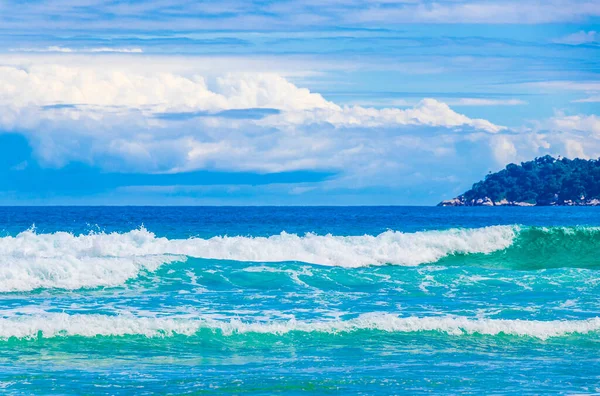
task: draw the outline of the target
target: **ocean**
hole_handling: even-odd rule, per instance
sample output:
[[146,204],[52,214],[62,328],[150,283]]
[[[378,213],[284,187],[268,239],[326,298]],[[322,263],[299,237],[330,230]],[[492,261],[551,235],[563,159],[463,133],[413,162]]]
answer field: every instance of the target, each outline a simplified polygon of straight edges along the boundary
[[539,393],[585,394],[600,393],[600,207],[502,207],[496,208],[368,207],[0,207],[0,392],[4,394],[322,394],[378,394]]

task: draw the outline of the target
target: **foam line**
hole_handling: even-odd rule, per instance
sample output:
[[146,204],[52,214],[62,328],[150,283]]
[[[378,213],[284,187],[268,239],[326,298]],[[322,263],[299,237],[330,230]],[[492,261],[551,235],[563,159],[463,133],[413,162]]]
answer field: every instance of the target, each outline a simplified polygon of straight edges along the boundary
[[0,319],[0,339],[7,340],[12,338],[25,339],[77,336],[87,337],[139,335],[149,337],[163,337],[177,335],[193,336],[204,328],[224,336],[248,333],[271,334],[280,336],[291,332],[340,334],[361,331],[379,331],[393,333],[438,332],[453,336],[478,334],[493,336],[500,335],[527,336],[545,340],[549,338],[569,335],[594,333],[600,331],[600,319],[539,321],[498,319],[475,319],[463,317],[401,317],[384,313],[369,313],[350,320],[265,322],[245,322],[238,320],[225,321],[208,318],[183,319],[123,316],[91,315],[70,315],[62,313],[7,317]]
[[388,231],[378,235],[343,236],[307,234],[303,236],[285,233],[268,237],[219,236],[208,239],[195,238],[183,239],[170,239],[159,237],[143,228],[123,233],[94,233],[79,235],[62,232],[47,234],[38,234],[31,230],[12,236],[0,238],[0,292],[32,290],[38,288],[57,288],[74,289],[86,287],[114,286],[136,277],[142,270],[155,271],[161,264],[183,260],[187,257],[256,262],[275,262],[294,261],[331,266],[356,267],[387,264],[410,266],[434,262],[451,254],[489,253],[509,247],[519,232],[517,226],[496,226],[476,229],[457,229],[409,233]]

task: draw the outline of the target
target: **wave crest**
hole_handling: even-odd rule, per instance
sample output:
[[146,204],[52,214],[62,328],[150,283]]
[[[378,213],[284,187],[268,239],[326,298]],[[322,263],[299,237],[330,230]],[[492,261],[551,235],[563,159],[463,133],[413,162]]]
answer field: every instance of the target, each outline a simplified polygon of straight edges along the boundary
[[162,337],[178,335],[192,336],[205,329],[224,336],[249,333],[280,335],[294,332],[339,334],[360,331],[379,331],[393,333],[438,332],[453,336],[470,335],[476,334],[494,336],[499,335],[526,336],[544,340],[549,338],[565,336],[573,334],[588,334],[600,331],[600,317],[583,320],[559,320],[549,321],[494,319],[474,319],[463,317],[401,317],[384,313],[368,313],[351,320],[264,322],[245,322],[238,320],[222,321],[209,318],[187,319],[97,315],[71,315],[60,313],[4,318],[0,319],[0,340],[45,338],[79,336],[83,337],[139,335],[147,337]]
[[36,258],[85,257],[135,257],[153,255],[183,255],[199,258],[257,262],[273,262],[296,261],[315,264],[350,267],[383,264],[394,264],[411,266],[438,261],[442,257],[454,254],[489,253],[506,248],[511,245],[519,230],[517,226],[493,226],[477,229],[456,229],[407,233],[389,231],[376,235],[350,236],[318,235],[310,233],[303,236],[285,233],[266,237],[218,236],[208,239],[195,238],[183,239],[170,239],[159,237],[143,228],[125,233],[94,233],[77,236],[69,233],[37,234],[32,231],[23,232],[14,237],[0,238],[0,257]]
[[95,233],[76,235],[64,232],[41,234],[28,230],[17,235],[0,238],[0,292],[15,291],[27,291],[39,288],[56,288],[75,289],[84,287],[115,286],[137,276],[143,270],[154,271],[163,263],[185,260],[185,256],[198,258],[256,262],[277,262],[294,261],[331,266],[356,267],[371,265],[392,264],[410,266],[435,262],[448,255],[476,253],[488,253],[506,248],[511,245],[519,229],[513,226],[496,226],[477,229],[457,229],[408,233],[388,231],[376,236],[340,236],[307,234],[303,236],[285,233],[268,237],[219,236],[208,239],[195,238],[183,239],[170,239],[159,237],[143,228],[123,233]]
[[128,280],[136,277],[143,271],[154,271],[162,265],[167,263],[185,261],[186,256],[170,256],[166,255],[131,257],[80,257],[72,255],[66,255],[62,257],[30,257],[26,258],[6,257],[0,257],[0,292],[18,292],[29,291],[42,288],[56,288],[72,290],[83,288],[108,287],[123,285]]

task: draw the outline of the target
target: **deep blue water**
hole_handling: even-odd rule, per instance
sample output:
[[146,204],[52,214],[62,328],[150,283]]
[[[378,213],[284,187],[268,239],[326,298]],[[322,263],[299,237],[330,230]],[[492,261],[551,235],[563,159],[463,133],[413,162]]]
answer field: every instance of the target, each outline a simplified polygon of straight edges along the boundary
[[27,229],[34,225],[39,232],[67,231],[77,233],[86,233],[90,231],[121,232],[138,228],[142,225],[158,235],[173,237],[233,235],[269,236],[283,231],[302,234],[308,232],[321,234],[346,235],[375,234],[390,230],[409,232],[457,227],[476,228],[494,225],[504,225],[521,224],[533,226],[555,226],[600,225],[600,210],[595,207],[538,207],[534,208],[520,207],[409,207],[378,207],[0,207],[0,229],[6,234],[14,234]]
[[352,207],[0,207],[0,388],[7,394],[270,394],[278,392],[287,394],[514,393],[600,393],[600,207],[508,208]]

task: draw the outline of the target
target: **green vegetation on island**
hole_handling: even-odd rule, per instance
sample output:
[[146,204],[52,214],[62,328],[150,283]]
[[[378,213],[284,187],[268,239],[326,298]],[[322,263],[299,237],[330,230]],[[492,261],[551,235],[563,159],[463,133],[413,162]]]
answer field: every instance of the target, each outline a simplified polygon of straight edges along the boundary
[[510,163],[505,169],[498,172],[488,174],[485,179],[474,184],[472,188],[457,198],[441,202],[438,206],[537,206],[560,205],[600,205],[600,160],[593,160],[557,158],[548,155],[518,165]]

